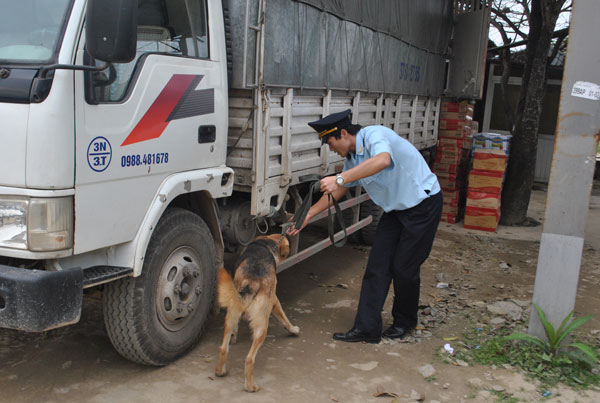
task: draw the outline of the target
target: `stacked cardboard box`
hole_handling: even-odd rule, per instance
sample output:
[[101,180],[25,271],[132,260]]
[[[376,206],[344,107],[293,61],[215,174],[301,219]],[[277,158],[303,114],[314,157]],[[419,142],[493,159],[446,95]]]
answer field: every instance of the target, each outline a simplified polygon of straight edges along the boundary
[[454,223],[460,218],[464,209],[466,190],[466,176],[472,145],[471,129],[473,112],[473,106],[466,101],[460,102],[442,102],[441,107],[439,137],[434,169],[444,193],[444,202],[442,214],[442,221]]
[[[474,144],[473,155],[473,166],[468,178],[468,187],[464,223],[464,227],[472,229],[495,232],[500,218],[501,196],[502,187],[508,156],[508,146],[503,150],[492,147],[487,143],[488,148],[483,148]],[[482,146],[485,147],[485,141]]]
[[464,138],[470,136],[473,119],[473,105],[467,101],[455,102],[444,101],[441,105],[439,128],[439,137],[444,138]]
[[[470,150],[461,147],[461,139],[448,139],[440,138],[438,142],[438,147],[436,155],[436,160],[434,164],[434,170],[444,194],[444,203],[442,213],[442,221],[454,223],[460,218],[464,204],[466,189],[466,175],[470,154]],[[451,140],[455,140],[452,144]]]

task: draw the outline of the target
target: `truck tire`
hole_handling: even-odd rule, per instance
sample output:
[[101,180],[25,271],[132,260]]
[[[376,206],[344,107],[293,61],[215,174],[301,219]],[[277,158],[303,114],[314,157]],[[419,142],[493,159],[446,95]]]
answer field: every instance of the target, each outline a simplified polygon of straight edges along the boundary
[[361,220],[365,218],[370,215],[372,215],[373,219],[371,223],[360,230],[360,235],[364,244],[371,246],[373,243],[377,226],[383,213],[383,209],[377,205],[371,200],[367,200],[360,205],[360,218]]
[[217,262],[213,239],[207,226],[199,216],[184,209],[172,208],[166,211],[159,221],[149,243],[140,277],[123,278],[105,285],[103,301],[105,327],[112,343],[120,354],[131,361],[146,365],[162,366],[168,364],[189,351],[199,342],[215,294],[216,284]]

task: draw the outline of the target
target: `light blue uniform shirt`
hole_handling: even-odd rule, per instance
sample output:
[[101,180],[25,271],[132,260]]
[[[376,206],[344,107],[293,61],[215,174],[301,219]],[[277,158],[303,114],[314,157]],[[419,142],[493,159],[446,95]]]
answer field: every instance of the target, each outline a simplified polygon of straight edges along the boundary
[[348,154],[344,167],[345,171],[382,152],[387,152],[391,157],[390,166],[374,175],[344,185],[348,187],[362,185],[373,201],[387,212],[395,210],[404,210],[415,206],[428,197],[437,194],[441,189],[436,176],[431,171],[419,151],[409,142],[390,129],[383,126],[368,126],[361,129],[356,135],[356,152]]

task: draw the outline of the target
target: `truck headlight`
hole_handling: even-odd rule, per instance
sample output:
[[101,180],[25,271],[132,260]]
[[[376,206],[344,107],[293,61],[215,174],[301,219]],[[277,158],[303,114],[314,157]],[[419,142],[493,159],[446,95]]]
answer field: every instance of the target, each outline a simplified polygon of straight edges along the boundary
[[11,248],[35,251],[51,251],[71,248],[73,244],[73,197],[49,198],[0,198],[0,246]]
[[29,199],[7,198],[0,198],[0,246],[18,249],[27,249],[27,212],[29,204]]

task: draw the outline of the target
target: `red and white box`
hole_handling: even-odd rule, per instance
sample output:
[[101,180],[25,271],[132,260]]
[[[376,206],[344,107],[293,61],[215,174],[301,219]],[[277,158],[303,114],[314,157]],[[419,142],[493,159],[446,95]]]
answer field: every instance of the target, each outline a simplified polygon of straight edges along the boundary
[[501,198],[500,194],[481,192],[469,191],[467,193],[466,206],[471,207],[489,209],[498,210],[501,205]]
[[468,207],[465,209],[464,224],[464,228],[486,231],[491,232],[495,232],[500,218],[500,209],[488,209],[473,207]]
[[501,150],[489,149],[475,149],[473,152],[473,169],[478,170],[504,172],[506,168],[508,158],[505,152]]
[[441,112],[464,112],[462,113],[468,112],[473,113],[473,105],[467,101],[455,102],[445,101],[441,103],[440,108]]
[[477,170],[472,170],[469,175],[468,184],[468,190],[471,191],[487,193],[500,194],[502,187],[504,172],[489,171]]

